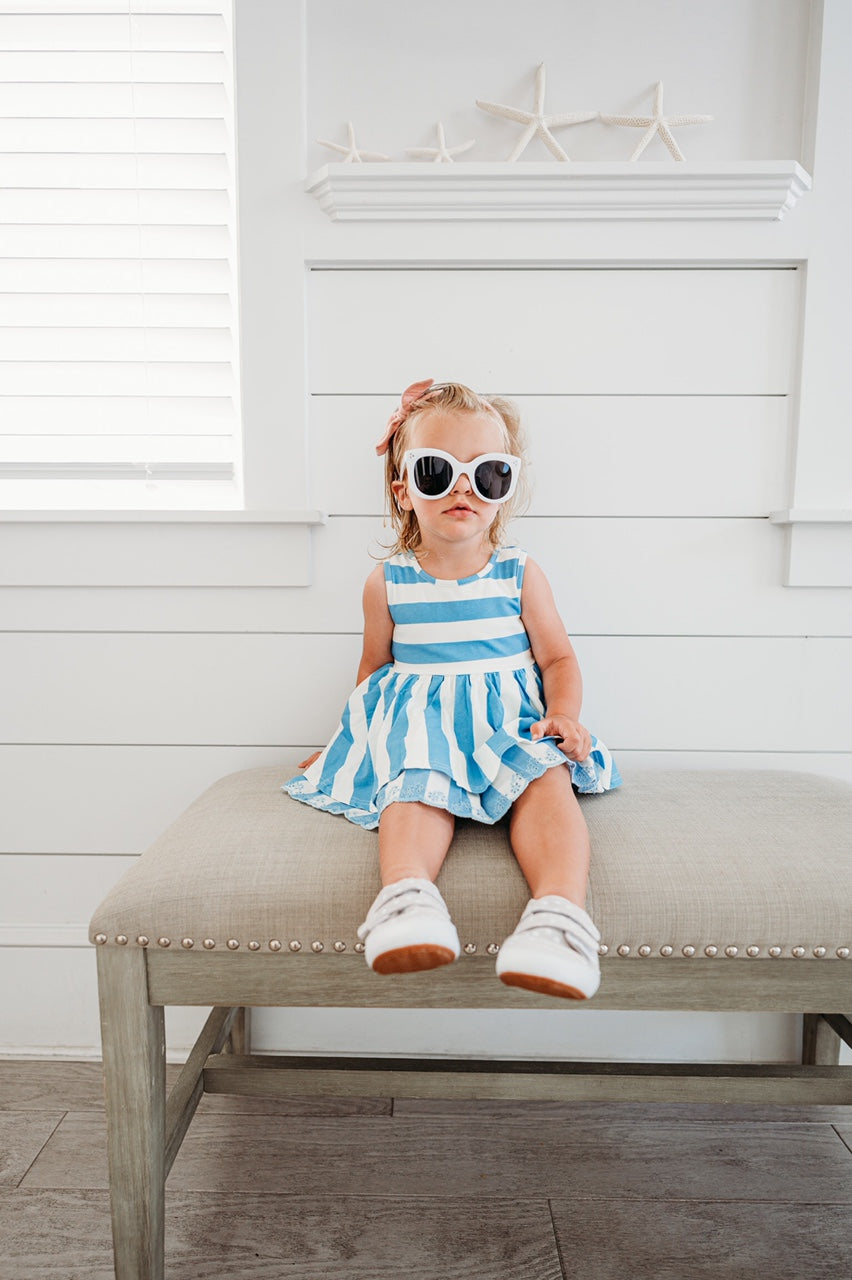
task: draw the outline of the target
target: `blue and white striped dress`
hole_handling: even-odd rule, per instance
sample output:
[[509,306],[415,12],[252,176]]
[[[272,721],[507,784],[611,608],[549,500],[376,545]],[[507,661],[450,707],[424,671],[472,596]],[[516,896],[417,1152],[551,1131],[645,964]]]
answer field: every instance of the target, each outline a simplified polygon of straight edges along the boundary
[[521,595],[526,553],[515,546],[498,549],[480,573],[457,581],[435,579],[424,571],[411,551],[394,555],[383,564],[388,603],[393,624],[392,661],[372,673],[351,694],[332,740],[306,772],[283,785],[288,794],[317,808],[340,814],[365,828],[376,828],[383,807],[397,801],[420,801],[489,824],[501,818],[529,783],[554,766],[567,766],[578,792],[600,792],[619,786],[622,780],[607,748],[593,736],[591,755],[582,763],[569,762],[551,738],[533,742],[529,730],[544,714],[542,682],[521,618]]

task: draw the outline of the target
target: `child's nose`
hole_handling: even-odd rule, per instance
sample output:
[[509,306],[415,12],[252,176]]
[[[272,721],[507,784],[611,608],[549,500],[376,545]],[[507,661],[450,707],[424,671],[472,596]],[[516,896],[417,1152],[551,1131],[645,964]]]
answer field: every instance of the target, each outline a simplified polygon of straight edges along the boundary
[[460,489],[464,493],[468,493],[472,492],[472,488],[470,480],[466,473],[460,472],[456,478],[453,487],[453,492]]

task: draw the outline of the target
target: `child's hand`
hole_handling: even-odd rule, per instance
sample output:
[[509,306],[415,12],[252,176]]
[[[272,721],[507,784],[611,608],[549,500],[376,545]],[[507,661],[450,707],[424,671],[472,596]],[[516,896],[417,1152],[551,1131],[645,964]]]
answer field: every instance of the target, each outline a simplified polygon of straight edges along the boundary
[[590,733],[582,724],[562,715],[547,716],[533,725],[530,732],[534,742],[546,736],[552,736],[561,740],[557,744],[567,758],[576,762],[584,761],[590,754],[592,745]]
[[297,766],[300,770],[305,770],[311,766],[322,753],[321,750],[317,750],[304,760],[300,762]]

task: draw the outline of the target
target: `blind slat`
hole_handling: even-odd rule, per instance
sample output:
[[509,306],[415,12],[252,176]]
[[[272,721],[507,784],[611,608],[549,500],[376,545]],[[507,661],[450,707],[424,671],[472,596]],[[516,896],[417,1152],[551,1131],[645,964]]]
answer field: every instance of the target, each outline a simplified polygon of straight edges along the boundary
[[92,435],[108,435],[118,439],[125,435],[148,433],[153,436],[185,437],[195,435],[234,435],[238,425],[237,407],[232,398],[226,395],[144,396],[96,394],[55,397],[50,395],[6,396],[1,399],[0,436],[5,436],[7,443],[19,435],[24,438],[51,435],[75,436],[84,439]]
[[5,362],[0,365],[0,395],[48,394],[53,396],[104,395],[235,395],[235,380],[231,363],[204,363],[78,362],[33,362]]
[[227,295],[159,294],[79,294],[46,292],[20,295],[0,295],[0,326],[7,330],[0,349],[3,358],[25,358],[11,355],[12,343],[17,340],[10,326],[17,325],[21,334],[32,336],[32,331],[43,331],[46,343],[52,340],[55,330],[92,327],[103,329],[112,326],[156,328],[176,330],[195,328],[222,328],[231,325],[233,318],[230,300]]

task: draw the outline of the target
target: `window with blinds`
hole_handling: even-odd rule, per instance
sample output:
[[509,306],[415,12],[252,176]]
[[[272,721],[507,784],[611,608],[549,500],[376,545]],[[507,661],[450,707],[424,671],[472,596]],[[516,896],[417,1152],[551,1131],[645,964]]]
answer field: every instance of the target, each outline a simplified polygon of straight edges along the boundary
[[0,3],[0,115],[2,122],[0,199],[0,505],[8,509],[231,509],[241,506],[232,0],[56,2]]

